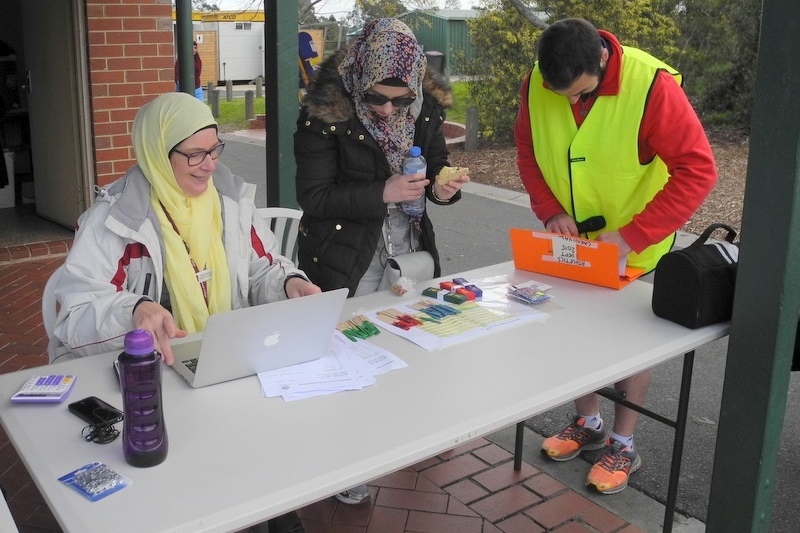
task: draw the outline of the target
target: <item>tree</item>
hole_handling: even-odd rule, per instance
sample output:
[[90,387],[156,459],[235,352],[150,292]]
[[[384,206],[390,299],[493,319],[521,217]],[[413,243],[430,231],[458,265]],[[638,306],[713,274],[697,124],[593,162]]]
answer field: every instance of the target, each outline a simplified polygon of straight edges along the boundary
[[298,18],[299,24],[311,24],[319,22],[315,12],[315,6],[325,0],[298,0]]
[[205,0],[192,0],[193,10],[198,11],[203,11],[208,12],[215,11],[219,11],[220,9],[217,4],[212,2],[208,2]]
[[545,29],[549,24],[542,18],[540,14],[535,12],[522,0],[510,0],[509,2],[520,14],[523,18],[539,29]]
[[535,59],[535,43],[541,32],[550,22],[568,17],[583,17],[599,28],[611,30],[626,45],[644,49],[684,73],[686,91],[702,118],[737,126],[748,124],[754,80],[760,0],[687,0],[677,3],[673,0],[536,0],[483,0],[484,15],[469,22],[470,33],[477,57],[467,66],[471,103],[479,108],[481,132],[485,138],[498,142],[510,142],[519,99],[519,85],[533,66]]
[[522,0],[487,0],[485,15],[469,22],[471,38],[476,51],[476,59],[466,68],[473,79],[469,83],[471,102],[479,108],[481,130],[485,138],[501,143],[513,140],[513,125],[519,100],[519,85],[527,75],[535,61],[535,43],[543,29],[552,21],[567,17],[579,17],[587,19],[600,28],[610,28],[627,44],[645,49],[658,57],[667,59],[677,54],[676,39],[679,31],[672,19],[655,9],[650,0],[593,0],[545,0],[536,2],[535,7]]
[[404,4],[399,0],[355,0],[355,6],[353,13],[359,24],[363,24],[368,20],[376,18],[391,17],[396,17],[408,11]]
[[761,20],[761,0],[685,0],[675,12],[675,17],[681,30],[677,67],[684,73],[687,81],[687,91],[691,96],[704,123],[731,126],[745,130],[749,128],[755,81],[759,32]]
[[[642,49],[668,63],[672,63],[678,53],[677,42],[679,34],[679,29],[674,19],[667,13],[663,12],[667,4],[662,0],[544,0],[537,3],[538,9],[550,15],[549,22],[569,17],[583,18],[591,22],[595,27],[608,30],[615,34],[623,44]],[[514,4],[519,4],[521,0],[514,0]]]
[[509,0],[492,0],[485,3],[487,8],[482,16],[468,21],[471,42],[476,50],[474,59],[465,63],[471,105],[478,109],[481,132],[484,138],[497,143],[507,143],[513,140],[513,126],[519,102],[519,91],[521,82],[534,64],[534,45],[541,31],[514,9]]
[[[396,17],[413,10],[422,10],[427,11],[438,9],[438,4],[436,0],[355,0],[355,6],[347,18],[348,23],[354,26],[358,26],[362,25],[367,21],[375,18]],[[457,4],[458,0],[448,0]]]
[[[210,2],[206,0],[192,0],[192,11],[206,12],[221,11],[217,4],[212,1]],[[173,9],[175,8],[176,4],[174,0],[173,0],[172,5]]]

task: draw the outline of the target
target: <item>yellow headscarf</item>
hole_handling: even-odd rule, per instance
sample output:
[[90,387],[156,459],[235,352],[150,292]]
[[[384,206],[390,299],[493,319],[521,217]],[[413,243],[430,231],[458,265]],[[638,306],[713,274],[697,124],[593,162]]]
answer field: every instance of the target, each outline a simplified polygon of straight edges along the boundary
[[[202,331],[209,315],[231,309],[231,285],[222,238],[222,221],[220,200],[212,178],[206,191],[198,197],[188,197],[178,185],[169,160],[169,153],[172,148],[201,129],[217,125],[209,107],[191,95],[177,92],[164,94],[142,107],[135,117],[132,133],[133,144],[138,164],[151,186],[151,204],[159,219],[165,244],[165,281],[169,290],[172,310],[177,326],[191,333]],[[191,260],[200,271],[210,270],[211,278],[206,282],[208,305]]]

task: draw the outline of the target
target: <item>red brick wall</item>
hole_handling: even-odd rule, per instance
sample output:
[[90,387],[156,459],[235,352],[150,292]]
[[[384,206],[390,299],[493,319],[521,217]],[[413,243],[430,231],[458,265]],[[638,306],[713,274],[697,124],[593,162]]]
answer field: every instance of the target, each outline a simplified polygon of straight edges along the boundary
[[173,29],[171,0],[86,0],[89,73],[96,175],[97,185],[105,185],[121,176],[135,161],[130,135],[133,119],[139,108],[161,93],[174,91],[173,70]]

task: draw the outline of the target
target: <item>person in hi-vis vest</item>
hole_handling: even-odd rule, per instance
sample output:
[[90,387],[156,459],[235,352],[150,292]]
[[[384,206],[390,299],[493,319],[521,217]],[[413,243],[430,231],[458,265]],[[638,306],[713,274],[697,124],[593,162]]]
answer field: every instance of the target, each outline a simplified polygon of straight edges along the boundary
[[[563,19],[547,27],[538,42],[538,60],[522,86],[520,106],[514,132],[520,177],[529,194],[532,210],[550,232],[571,235],[617,244],[620,256],[632,266],[653,271],[659,258],[673,246],[676,231],[687,222],[714,186],[717,178],[716,166],[706,134],[681,86],[682,77],[676,70],[643,51],[622,45],[613,34],[596,28],[583,19]],[[606,494],[618,493],[627,486],[629,475],[641,466],[641,459],[632,439],[639,413],[615,404],[614,424],[609,435],[600,415],[598,394],[590,394],[575,401],[576,416],[565,429],[544,441],[541,451],[551,459],[566,462],[585,450],[604,450],[587,476],[587,484]],[[650,369],[615,384],[631,402],[643,404],[651,378]],[[605,227],[580,234],[577,223],[599,215],[605,219]]]

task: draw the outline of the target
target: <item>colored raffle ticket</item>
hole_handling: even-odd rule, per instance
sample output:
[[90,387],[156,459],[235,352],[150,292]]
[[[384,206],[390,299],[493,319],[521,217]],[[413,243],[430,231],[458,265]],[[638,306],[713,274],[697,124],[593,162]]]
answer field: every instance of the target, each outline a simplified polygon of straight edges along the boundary
[[386,330],[411,341],[430,352],[482,337],[489,334],[529,323],[546,321],[549,315],[522,304],[511,302],[506,297],[504,287],[500,306],[489,302],[468,301],[458,304],[423,297],[404,301],[391,307],[374,310],[365,313],[371,321]]

